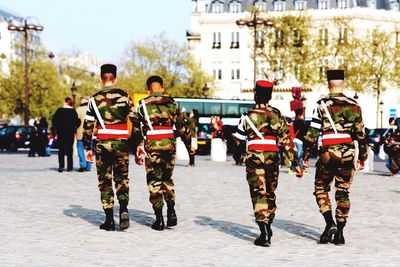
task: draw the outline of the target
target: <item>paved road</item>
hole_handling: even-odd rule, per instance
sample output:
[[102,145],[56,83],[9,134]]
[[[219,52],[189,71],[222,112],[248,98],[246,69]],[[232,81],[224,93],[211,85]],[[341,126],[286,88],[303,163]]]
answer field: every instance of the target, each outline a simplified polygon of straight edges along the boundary
[[352,205],[349,224],[345,229],[346,245],[341,247],[316,244],[324,227],[323,217],[319,214],[313,194],[313,178],[315,169],[311,167],[309,175],[300,180],[288,174],[286,169],[282,169],[277,192],[277,215],[273,227],[274,234],[271,248],[254,247],[253,240],[258,236],[258,228],[254,221],[244,167],[234,166],[231,160],[223,163],[211,162],[209,156],[198,157],[196,167],[185,167],[186,162],[178,162],[174,174],[176,185],[179,226],[159,233],[150,228],[154,217],[149,203],[144,169],[134,166],[130,166],[131,188],[131,200],[129,204],[131,227],[124,232],[105,232],[98,229],[104,217],[100,204],[95,172],[84,173],[72,172],[57,173],[57,155],[46,158],[28,158],[25,153],[8,154],[0,151],[0,211],[2,215],[0,221],[0,266],[215,266],[361,266],[398,266],[400,261],[400,178],[391,178],[383,175],[384,167],[381,161],[378,165],[380,172],[357,174],[351,192]]

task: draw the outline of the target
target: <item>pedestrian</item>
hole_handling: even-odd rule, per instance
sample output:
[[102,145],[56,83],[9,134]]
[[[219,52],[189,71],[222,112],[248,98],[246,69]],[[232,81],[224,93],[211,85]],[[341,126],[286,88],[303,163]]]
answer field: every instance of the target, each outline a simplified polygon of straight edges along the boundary
[[177,104],[172,97],[162,95],[164,90],[162,77],[156,76],[152,76],[147,79],[147,86],[150,96],[140,101],[138,107],[136,115],[142,127],[134,126],[133,132],[138,134],[143,133],[144,142],[138,144],[136,156],[139,165],[144,163],[139,159],[145,158],[145,167],[147,175],[147,183],[150,195],[150,201],[156,216],[156,221],[152,224],[152,229],[157,230],[164,230],[165,226],[163,216],[164,199],[167,205],[167,227],[177,226],[177,217],[175,209],[175,187],[172,178],[175,163],[176,145],[173,129],[174,124],[178,133],[188,150],[191,151],[191,143],[190,132],[181,122],[177,122],[179,110]]
[[197,109],[193,109],[190,113],[189,116],[185,116],[186,123],[189,130],[190,130],[191,142],[191,148],[188,152],[189,156],[189,166],[194,167],[195,163],[195,152],[197,149],[197,130],[199,117],[199,113]]
[[129,180],[128,176],[129,162],[129,144],[128,140],[129,136],[127,121],[128,117],[134,124],[134,105],[127,92],[116,87],[117,77],[117,67],[112,64],[105,64],[101,66],[101,80],[102,88],[89,99],[88,107],[83,126],[83,134],[82,139],[87,159],[90,163],[93,155],[92,148],[92,141],[95,130],[97,128],[96,141],[94,147],[96,159],[96,164],[98,180],[98,185],[102,205],[106,218],[104,223],[100,225],[100,229],[108,231],[115,231],[115,223],[113,215],[114,209],[114,194],[112,182],[114,180],[116,194],[119,204],[119,227],[122,231],[130,226],[128,209],[129,195]]
[[302,177],[302,171],[299,165],[295,146],[289,132],[288,124],[278,109],[271,106],[268,103],[272,96],[273,84],[265,80],[260,80],[256,82],[254,93],[256,105],[241,117],[236,133],[233,135],[240,140],[247,140],[246,173],[256,221],[260,230],[260,235],[253,243],[258,246],[270,246],[272,233],[271,225],[275,217],[276,203],[275,191],[278,183],[279,169],[279,149],[276,142],[280,142],[285,148],[284,152],[296,168],[299,177]]
[[390,176],[395,177],[399,175],[400,173],[400,131],[398,130],[390,136],[385,139],[384,142],[384,150],[388,155],[388,161],[386,164],[387,167],[391,173]]
[[43,157],[47,155],[46,150],[48,143],[48,123],[45,117],[40,116],[35,120],[34,125],[36,128],[38,135],[38,141],[37,139],[38,145],[38,153],[39,157]]
[[[302,109],[297,109],[295,112],[295,118],[292,124],[293,131],[291,134],[297,150],[299,161],[300,166],[303,170],[304,173],[304,166],[302,162],[303,160],[303,147],[304,137],[307,133],[307,127],[304,122],[304,110]],[[291,165],[290,168],[289,173],[291,174],[295,173],[295,166]]]
[[[320,243],[325,244],[333,241],[335,245],[342,245],[346,243],[343,234],[343,229],[347,223],[350,206],[349,191],[353,180],[354,170],[363,170],[367,156],[367,144],[361,108],[356,101],[344,95],[343,90],[345,89],[344,70],[327,70],[328,87],[330,92],[328,96],[319,100],[306,136],[304,138],[304,147],[303,162],[305,167],[309,167],[309,158],[313,147],[322,132],[322,144],[318,152],[319,158],[316,164],[315,186],[314,193],[319,209],[325,220],[326,226],[320,238]],[[332,206],[329,196],[329,192],[333,181],[335,181],[336,192],[335,195],[337,207],[336,208],[336,224],[333,219],[332,214]],[[355,158],[355,146],[353,141],[357,141],[359,147],[358,158]]]
[[222,138],[223,136],[222,130],[223,122],[218,115],[216,115],[211,117],[210,122],[211,125],[213,130],[212,137],[215,138]]
[[73,146],[76,130],[80,123],[78,116],[74,108],[73,109],[74,104],[71,98],[68,97],[64,99],[64,107],[58,108],[53,117],[52,122],[53,127],[57,134],[58,151],[58,155],[59,165],[58,172],[63,172],[65,165],[65,161],[64,157],[67,156],[67,171],[70,172],[73,170]]
[[87,161],[86,158],[85,152],[82,139],[83,135],[83,127],[84,121],[86,114],[89,98],[88,96],[82,96],[80,100],[80,105],[76,110],[76,111],[81,122],[81,123],[77,130],[77,136],[76,134],[77,144],[77,149],[79,160],[80,167],[78,170],[78,172],[90,171],[91,169],[92,163]]

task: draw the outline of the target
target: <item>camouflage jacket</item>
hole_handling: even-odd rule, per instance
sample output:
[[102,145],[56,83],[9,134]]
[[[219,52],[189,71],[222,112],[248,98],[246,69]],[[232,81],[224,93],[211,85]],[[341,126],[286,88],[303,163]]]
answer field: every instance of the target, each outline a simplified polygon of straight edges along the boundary
[[[110,125],[123,124],[127,123],[128,117],[134,125],[136,123],[134,115],[134,105],[128,94],[124,90],[109,86],[105,86],[98,92],[92,96],[94,100],[105,125]],[[95,128],[95,124],[100,125],[95,111],[90,101],[89,102],[85,118],[83,129],[83,136],[82,138],[85,150],[90,150],[92,138]]]
[[[362,115],[360,107],[355,100],[347,97],[341,93],[333,93],[317,101],[317,107],[314,111],[313,117],[309,128],[307,134],[304,138],[303,148],[304,152],[303,156],[304,160],[308,160],[312,149],[319,137],[321,133],[330,132],[334,132],[333,128],[323,107],[322,100],[325,104],[333,121],[338,133],[347,133],[351,135],[352,140],[357,140],[359,145],[359,153],[358,160],[367,160],[367,144]],[[330,149],[339,150],[348,149],[349,144],[338,144],[334,145],[330,145]]]
[[[178,105],[172,97],[162,95],[161,93],[153,93],[148,97],[139,102],[135,115],[136,118],[139,124],[133,125],[133,134],[137,137],[135,145],[144,144],[146,151],[168,151],[175,150],[175,138],[165,138],[158,140],[146,140],[147,131],[151,130],[146,117],[145,107],[152,127],[163,126],[171,127],[175,126],[178,134],[182,139],[186,146],[190,149],[190,132],[183,121],[183,117],[179,113]],[[146,104],[144,108],[142,101]]]
[[285,155],[296,167],[298,164],[298,158],[297,151],[291,136],[287,122],[281,114],[279,110],[267,104],[257,104],[253,109],[249,110],[247,114],[243,114],[238,126],[237,131],[234,136],[237,140],[241,140],[252,139],[257,138],[257,134],[254,132],[249,124],[243,117],[247,115],[251,121],[256,127],[263,136],[273,136],[277,137],[277,141],[283,146]]

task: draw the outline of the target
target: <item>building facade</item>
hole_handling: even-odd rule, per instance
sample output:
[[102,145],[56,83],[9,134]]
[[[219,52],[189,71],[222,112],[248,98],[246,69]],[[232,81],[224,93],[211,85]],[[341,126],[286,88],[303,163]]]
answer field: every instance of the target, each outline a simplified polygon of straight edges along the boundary
[[[323,35],[328,43],[331,38],[346,34],[346,29],[335,29],[333,25],[334,18],[338,17],[351,18],[351,24],[362,35],[377,27],[390,31],[400,31],[400,21],[399,0],[198,0],[193,2],[193,9],[190,20],[190,27],[187,33],[188,46],[191,52],[208,74],[214,77],[215,97],[229,99],[251,99],[255,71],[257,80],[265,78],[263,69],[267,63],[254,55],[254,37],[251,27],[241,27],[236,24],[238,20],[251,18],[251,9],[258,9],[260,15],[267,18],[287,14],[295,15],[304,12],[310,17],[313,25],[311,32],[316,35]],[[292,86],[301,86],[292,74],[288,73],[285,80],[280,81],[271,103],[279,108],[288,116],[292,115],[288,103],[292,99],[290,90]],[[322,95],[327,93],[326,85],[321,85],[305,91],[306,102],[304,106],[308,107]],[[390,89],[382,95],[384,103],[391,104],[390,109],[399,106],[398,99],[389,96],[398,89]],[[374,127],[376,118],[375,111],[364,115],[372,118],[368,123],[368,127]],[[339,64],[331,59],[323,59],[320,64],[331,67]],[[359,101],[374,103],[372,99],[360,95]],[[306,116],[311,116],[312,108],[307,108]],[[322,65],[316,72],[323,70]],[[254,57],[257,63],[254,67]],[[349,92],[352,97],[354,92]],[[387,124],[385,119],[383,125]]]

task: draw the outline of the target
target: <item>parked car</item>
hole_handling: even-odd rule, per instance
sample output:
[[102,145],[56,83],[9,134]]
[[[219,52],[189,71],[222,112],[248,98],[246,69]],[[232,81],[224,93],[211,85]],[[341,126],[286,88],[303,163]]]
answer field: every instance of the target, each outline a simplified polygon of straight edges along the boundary
[[388,128],[381,128],[369,129],[367,132],[367,139],[368,143],[371,147],[375,154],[379,154],[380,147],[383,143],[384,139],[386,138],[395,132],[397,128],[395,126],[391,126]]
[[18,148],[26,148],[30,146],[31,139],[34,135],[36,130],[33,126],[17,126],[11,125],[13,126],[6,126],[0,129],[0,149],[6,149],[10,151],[17,151]]

